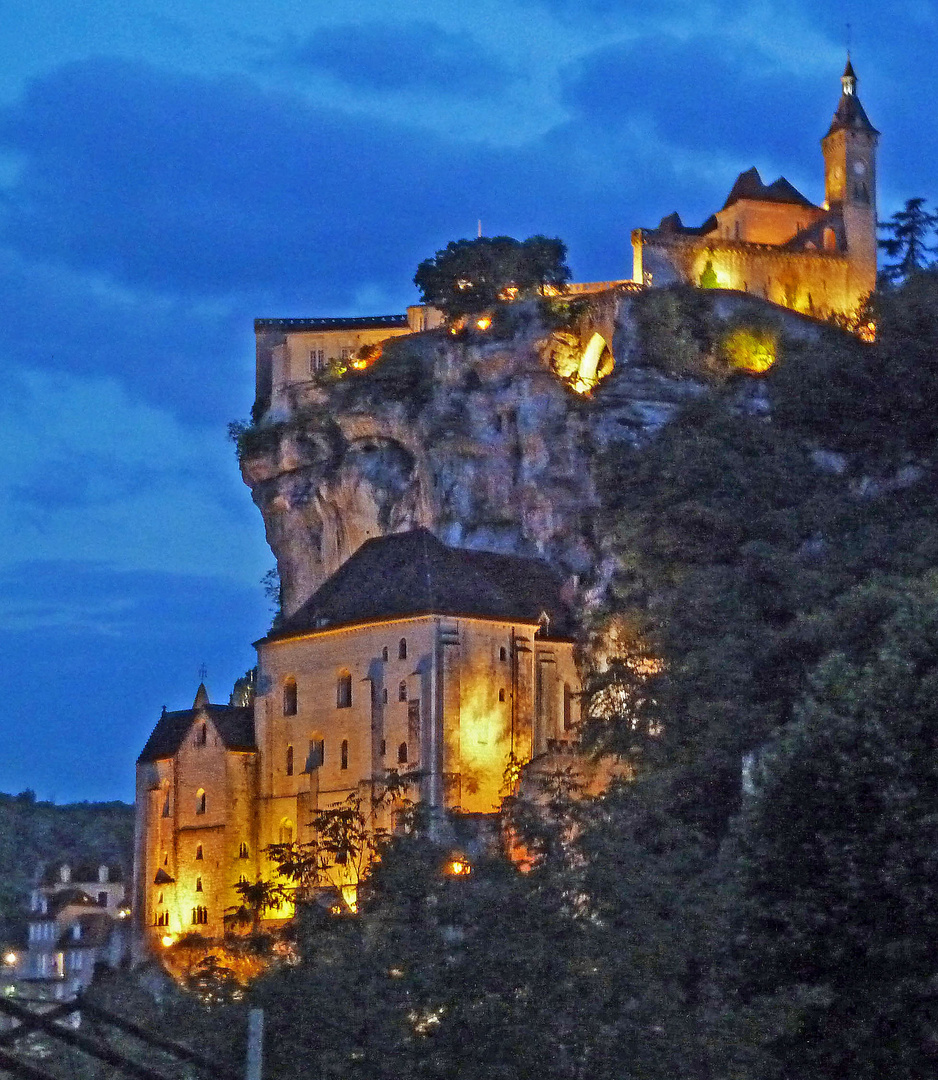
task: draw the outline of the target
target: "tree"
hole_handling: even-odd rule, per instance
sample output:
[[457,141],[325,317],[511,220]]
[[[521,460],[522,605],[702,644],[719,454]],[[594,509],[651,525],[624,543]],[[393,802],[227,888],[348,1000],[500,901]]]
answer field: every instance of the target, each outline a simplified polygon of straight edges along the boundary
[[779,995],[800,999],[797,1025],[773,1042],[781,1076],[797,1075],[809,1080],[832,1076],[913,1078],[933,1074],[938,1063],[938,986],[935,979],[938,930],[938,584],[933,576],[911,582],[901,602],[880,630],[880,644],[874,658],[858,663],[839,653],[820,665],[796,722],[764,757],[756,793],[743,815],[740,827],[739,987],[745,995]]
[[895,213],[885,222],[879,223],[879,227],[890,234],[879,242],[880,249],[896,261],[883,267],[880,277],[888,283],[894,284],[905,280],[912,274],[929,266],[929,256],[934,253],[935,248],[926,241],[938,224],[938,214],[926,211],[924,198],[916,197],[907,200],[903,209]]
[[566,263],[566,246],[559,239],[536,235],[522,242],[508,236],[452,241],[434,256],[420,263],[413,281],[420,291],[421,301],[439,308],[449,320],[488,311],[507,301],[563,290],[571,273]]

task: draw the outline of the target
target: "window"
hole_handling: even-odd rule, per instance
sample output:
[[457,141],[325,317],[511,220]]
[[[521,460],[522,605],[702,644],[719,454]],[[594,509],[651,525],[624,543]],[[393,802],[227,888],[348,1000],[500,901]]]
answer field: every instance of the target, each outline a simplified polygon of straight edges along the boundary
[[347,708],[352,706],[352,679],[351,674],[347,671],[341,671],[337,680],[336,700],[338,708]]
[[564,682],[563,691],[563,731],[571,731],[573,727],[572,709],[573,695],[570,685]]
[[323,369],[325,365],[325,357],[323,349],[309,349],[309,373],[314,374]]
[[162,809],[162,817],[170,817],[170,792],[167,784],[164,789],[164,799]]
[[348,740],[343,740],[341,744],[340,757],[340,768],[345,771],[348,768],[349,752]]
[[385,662],[389,660],[389,650],[387,646],[384,646],[382,650],[382,660]]
[[386,740],[382,739],[380,742],[380,755],[385,756],[387,751],[386,744]]
[[401,661],[407,659],[407,642],[406,638],[401,638],[399,642],[398,651],[398,657]]
[[199,861],[203,860],[203,845],[199,844],[196,849],[195,859]]
[[297,715],[297,685],[295,679],[289,678],[284,682],[283,691],[283,716]]
[[398,700],[402,702],[407,701],[407,686],[406,681],[402,681],[399,683],[398,696]]
[[239,849],[239,858],[243,859],[247,859],[249,856],[249,852],[248,843],[241,841]]
[[207,725],[203,723],[197,730],[196,734],[195,745],[200,746],[207,746]]
[[109,895],[107,891],[99,891],[97,895],[97,900],[98,906],[107,907]]
[[285,771],[287,776],[292,776],[294,773],[294,749],[292,745],[288,745],[286,750]]
[[499,662],[506,662],[508,657],[507,648],[503,646],[499,648]]
[[342,347],[340,350],[340,358],[343,363],[349,360],[351,353],[351,347]]
[[195,889],[196,892],[203,892],[203,884],[201,876],[196,878],[196,882]]
[[200,906],[192,908],[192,923],[195,925],[203,925],[208,923],[208,915],[207,908]]
[[294,825],[291,819],[287,818],[282,818],[279,829],[279,843],[284,844],[291,844],[294,839]]
[[309,746],[309,751],[307,763],[307,770],[309,771],[318,768],[324,764],[324,739],[310,739]]
[[388,690],[386,686],[382,691],[382,703],[387,704],[389,699]]
[[204,789],[199,789],[196,795],[196,814],[204,814],[206,811],[206,794]]
[[504,688],[500,688],[498,692],[498,702],[506,702],[506,692]]
[[408,760],[408,752],[407,743],[405,742],[399,745],[397,759],[399,764],[406,764]]

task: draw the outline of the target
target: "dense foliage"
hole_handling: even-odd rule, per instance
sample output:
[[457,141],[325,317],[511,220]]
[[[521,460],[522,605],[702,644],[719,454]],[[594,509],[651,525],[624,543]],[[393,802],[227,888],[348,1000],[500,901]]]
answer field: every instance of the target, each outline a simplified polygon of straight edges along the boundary
[[507,236],[483,237],[473,240],[452,241],[443,249],[419,264],[414,279],[423,303],[437,307],[450,319],[489,311],[504,301],[561,291],[569,280],[570,271],[566,263],[566,245],[558,239],[537,235],[522,241]]

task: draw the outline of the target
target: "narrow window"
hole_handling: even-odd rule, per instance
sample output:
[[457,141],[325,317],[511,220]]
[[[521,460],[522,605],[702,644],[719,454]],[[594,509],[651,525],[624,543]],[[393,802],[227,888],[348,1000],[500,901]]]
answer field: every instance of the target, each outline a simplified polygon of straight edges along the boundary
[[324,765],[324,740],[320,739],[311,739],[309,743],[309,749],[306,770],[311,771]]
[[348,767],[348,740],[343,740],[341,744],[340,757],[340,768],[345,771]]
[[294,839],[294,823],[288,818],[283,818],[280,824],[279,833],[279,843],[284,844],[291,844]]
[[506,647],[502,646],[499,650],[499,662],[507,662],[507,651]]
[[239,858],[243,859],[247,859],[249,856],[249,851],[248,844],[242,841],[239,848]]
[[98,905],[102,907],[107,907],[108,899],[108,893],[105,891],[100,891],[97,895]]
[[387,704],[389,699],[387,686],[382,691],[382,703]]
[[563,731],[569,731],[573,728],[572,705],[573,696],[571,688],[568,683],[564,683],[563,692]]
[[283,715],[288,716],[297,714],[297,685],[295,679],[289,678],[284,682],[283,691]]
[[337,707],[342,708],[347,708],[352,706],[352,679],[351,674],[347,671],[341,671],[337,680],[337,690],[336,695]]
[[399,701],[403,702],[407,701],[407,686],[406,681],[402,681],[399,683],[398,698]]
[[389,650],[387,646],[384,646],[382,650],[382,660],[385,662],[389,660]]
[[199,789],[196,795],[196,814],[204,814],[206,811],[206,794],[204,789]]
[[498,698],[499,702],[506,702],[506,692],[504,688],[500,688],[498,694]]
[[401,638],[399,642],[398,651],[398,658],[401,660],[407,659],[407,643],[406,638]]
[[387,751],[386,744],[386,740],[382,739],[380,742],[380,752],[381,756],[385,756]]
[[203,845],[199,844],[196,849],[195,860],[203,860]]
[[195,891],[198,892],[203,892],[203,887],[202,878],[198,876],[196,880]]
[[292,776],[294,772],[294,749],[292,745],[288,745],[286,752],[285,771],[287,776]]
[[196,746],[207,746],[207,725],[203,723],[197,731],[196,738]]
[[398,764],[406,764],[408,760],[408,754],[407,743],[406,742],[399,744],[398,753]]
[[162,817],[170,817],[170,794],[168,786],[166,787],[162,811]]

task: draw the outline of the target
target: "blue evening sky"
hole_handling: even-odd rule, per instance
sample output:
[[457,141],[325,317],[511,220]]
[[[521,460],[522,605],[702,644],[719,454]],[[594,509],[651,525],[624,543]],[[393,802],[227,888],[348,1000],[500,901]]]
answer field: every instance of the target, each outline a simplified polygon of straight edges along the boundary
[[890,0],[877,4],[639,0],[313,0],[309,3],[153,0],[0,0],[0,355],[5,373],[0,409],[0,631],[5,687],[0,789],[66,800],[132,798],[134,759],[161,709],[189,706],[205,662],[212,699],[225,701],[233,680],[253,663],[252,640],[264,634],[270,614],[259,581],[274,561],[224,431],[229,420],[247,416],[253,396],[253,317],[393,313],[416,299],[411,280],[417,263],[453,238],[485,233],[560,235],[568,244],[575,278],[592,281],[631,274],[629,231],[676,209],[693,224],[720,206],[737,172],[756,164],[768,181],[782,173],[815,201],[823,197],[819,145],[838,98],[849,18],[862,101],[883,136],[880,155],[881,217],[915,194],[936,199],[938,11],[929,0]]

